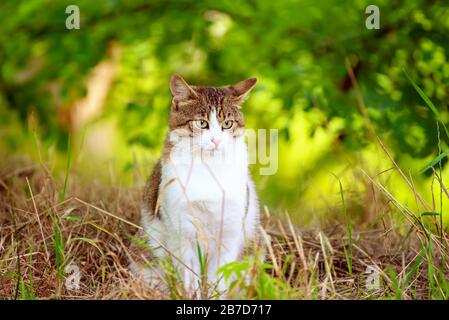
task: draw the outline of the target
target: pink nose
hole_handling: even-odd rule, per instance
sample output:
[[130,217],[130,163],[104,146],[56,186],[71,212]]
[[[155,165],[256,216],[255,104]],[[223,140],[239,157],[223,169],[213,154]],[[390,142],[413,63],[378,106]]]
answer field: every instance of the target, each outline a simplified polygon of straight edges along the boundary
[[219,138],[215,137],[213,138],[212,139],[213,144],[214,143],[217,148],[220,143],[221,141]]

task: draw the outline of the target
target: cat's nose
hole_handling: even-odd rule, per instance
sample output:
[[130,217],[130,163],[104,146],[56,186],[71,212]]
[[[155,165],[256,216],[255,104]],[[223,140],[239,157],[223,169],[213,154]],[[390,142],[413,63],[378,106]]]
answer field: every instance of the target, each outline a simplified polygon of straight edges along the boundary
[[222,140],[216,137],[215,137],[210,140],[215,144],[215,148],[216,146],[217,148],[220,143],[221,141]]

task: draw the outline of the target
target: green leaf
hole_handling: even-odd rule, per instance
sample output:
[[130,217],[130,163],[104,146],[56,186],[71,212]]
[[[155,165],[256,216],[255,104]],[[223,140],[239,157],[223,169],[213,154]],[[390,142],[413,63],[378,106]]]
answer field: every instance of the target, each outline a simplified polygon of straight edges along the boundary
[[449,132],[444,123],[442,119],[441,115],[438,110],[430,99],[424,92],[414,81],[409,75],[405,69],[403,69],[403,71],[410,82],[414,88],[417,92],[434,114],[439,122],[442,124],[446,134],[449,139]]
[[438,216],[441,214],[438,212],[425,212],[420,215],[421,217],[426,216]]
[[449,151],[447,151],[440,154],[435,158],[428,164],[419,172],[420,174],[423,173],[428,170],[432,168],[436,165],[440,163],[444,158],[448,156],[449,152]]

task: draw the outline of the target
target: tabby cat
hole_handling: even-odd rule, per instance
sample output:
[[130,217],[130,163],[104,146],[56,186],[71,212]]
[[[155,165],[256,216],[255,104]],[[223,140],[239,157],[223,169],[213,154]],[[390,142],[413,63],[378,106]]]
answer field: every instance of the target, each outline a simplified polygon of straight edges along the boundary
[[[152,250],[152,256],[149,260],[169,258],[181,276],[185,290],[190,296],[195,297],[202,276],[207,275],[207,282],[215,286],[219,293],[225,292],[227,285],[223,279],[219,279],[217,271],[220,266],[240,259],[248,245],[260,243],[260,235],[262,231],[259,218],[259,206],[254,184],[248,170],[248,157],[244,134],[244,119],[241,109],[246,96],[256,83],[256,79],[252,78],[233,85],[218,87],[190,86],[180,75],[173,75],[170,81],[172,103],[169,118],[169,131],[166,137],[162,153],[151,174],[146,185],[141,210],[141,223],[144,231],[141,235]],[[161,267],[145,267],[134,262],[131,266],[133,272],[143,275],[146,280],[151,283],[163,276]]]

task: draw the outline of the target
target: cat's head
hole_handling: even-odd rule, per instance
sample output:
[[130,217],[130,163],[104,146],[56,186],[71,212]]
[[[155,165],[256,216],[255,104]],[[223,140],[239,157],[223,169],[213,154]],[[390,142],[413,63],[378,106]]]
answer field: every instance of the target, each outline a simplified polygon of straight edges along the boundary
[[242,104],[250,90],[256,85],[256,78],[251,78],[232,85],[220,87],[213,87],[191,86],[180,75],[173,75],[170,81],[170,88],[172,95],[172,105],[169,118],[169,127],[172,142],[176,144],[177,141],[190,141],[194,148],[208,151],[217,150],[221,150],[234,143],[236,138],[242,138],[244,134],[244,119],[241,109]]

